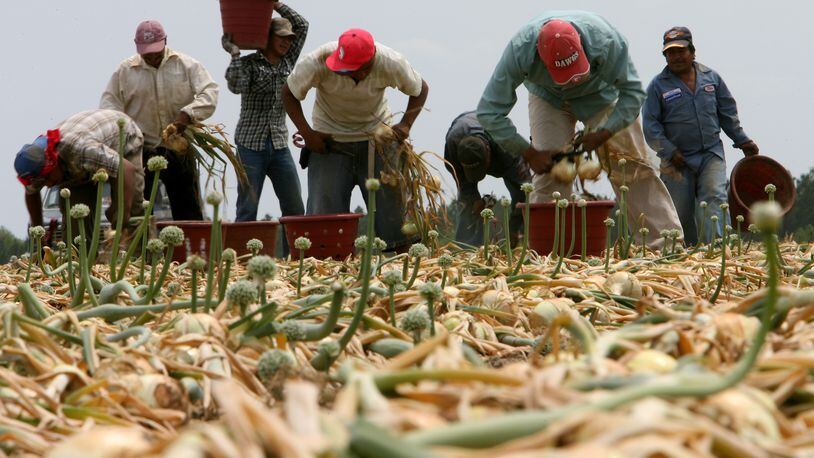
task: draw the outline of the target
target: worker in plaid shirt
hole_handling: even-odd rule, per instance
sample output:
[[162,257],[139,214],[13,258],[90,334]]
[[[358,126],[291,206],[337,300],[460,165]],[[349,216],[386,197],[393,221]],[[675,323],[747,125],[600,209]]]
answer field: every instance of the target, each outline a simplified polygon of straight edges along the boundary
[[[25,187],[25,200],[32,226],[43,224],[42,205],[40,190],[45,186],[56,186],[70,190],[72,204],[83,203],[90,207],[92,216],[95,211],[97,185],[92,180],[93,174],[100,170],[105,170],[110,178],[113,204],[109,207],[107,216],[109,221],[115,221],[117,184],[119,165],[119,120],[124,119],[124,218],[127,222],[130,216],[143,215],[142,198],[145,179],[142,164],[143,134],[136,122],[125,114],[114,110],[98,109],[81,112],[71,116],[43,135],[38,136],[31,144],[24,145],[15,158],[14,165],[19,180]],[[63,218],[63,228],[67,220],[68,209],[64,208],[65,199],[59,199]],[[93,218],[85,218],[86,233],[92,230]],[[80,234],[74,220],[73,234]]]
[[[225,76],[230,91],[241,96],[241,111],[235,137],[238,148],[238,154],[248,176],[249,188],[239,184],[236,221],[256,221],[259,200],[266,176],[270,179],[280,203],[282,215],[302,215],[304,211],[300,183],[295,165],[289,149],[284,107],[281,98],[281,89],[299,56],[307,36],[308,22],[291,8],[276,1],[273,8],[283,17],[272,18],[268,44],[265,49],[241,57],[239,48],[225,34],[222,40],[224,49],[231,54],[232,59]],[[285,242],[283,255],[287,255],[288,248]]]

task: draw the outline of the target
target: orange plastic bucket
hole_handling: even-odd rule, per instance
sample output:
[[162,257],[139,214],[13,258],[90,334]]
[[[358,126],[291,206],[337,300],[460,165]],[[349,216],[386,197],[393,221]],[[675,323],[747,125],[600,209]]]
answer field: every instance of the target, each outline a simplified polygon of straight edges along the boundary
[[266,0],[220,0],[220,6],[222,22],[224,33],[231,34],[232,42],[242,49],[264,49],[267,43],[273,9],[273,2]]
[[298,255],[298,251],[295,247],[295,242],[298,237],[308,237],[312,243],[311,248],[305,251],[305,257],[314,257],[320,259],[344,259],[354,252],[354,242],[357,236],[358,221],[365,215],[357,213],[346,213],[344,214],[333,214],[294,216],[284,216],[279,219],[284,227],[290,251],[295,259]]
[[793,178],[789,171],[778,162],[766,156],[756,155],[743,158],[735,166],[730,176],[730,184],[728,194],[731,220],[735,221],[738,215],[742,215],[749,225],[749,209],[754,202],[768,200],[768,196],[764,189],[768,183],[776,186],[775,199],[780,205],[783,210],[784,214],[791,210],[796,198],[796,189]]
[[[525,206],[529,205],[530,226],[529,231],[529,246],[538,253],[545,255],[552,251],[554,238],[554,225],[555,215],[553,202],[527,204],[518,202],[518,208],[522,209],[525,217]],[[615,205],[615,201],[588,201],[586,207],[586,254],[590,256],[599,256],[606,249],[607,237],[607,229],[604,222]],[[571,244],[572,218],[576,224],[574,231],[575,236],[574,251],[578,257],[581,252],[581,238],[582,212],[574,202],[570,202],[565,212],[565,244],[566,250]]]

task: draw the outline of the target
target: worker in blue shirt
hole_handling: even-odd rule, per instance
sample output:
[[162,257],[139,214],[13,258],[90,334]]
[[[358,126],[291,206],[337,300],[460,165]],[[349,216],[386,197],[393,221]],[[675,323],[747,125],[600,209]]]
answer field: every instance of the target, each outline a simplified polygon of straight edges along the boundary
[[[533,19],[512,37],[487,84],[477,109],[478,118],[485,129],[508,153],[525,158],[534,173],[534,191],[530,197],[531,202],[549,202],[554,190],[565,196],[571,195],[573,183],[559,183],[549,172],[553,165],[553,156],[565,150],[573,138],[577,120],[583,122],[587,129],[581,140],[586,151],[597,151],[617,196],[623,183],[628,188],[627,201],[628,218],[638,226],[641,214],[645,214],[643,224],[649,229],[647,243],[652,248],[660,247],[662,230],[680,229],[680,223],[669,194],[650,161],[638,117],[644,95],[642,85],[629,55],[627,40],[599,14],[581,11],[552,11]],[[517,101],[516,90],[522,83],[529,92],[529,112],[532,144],[520,135],[508,116]],[[623,157],[626,161],[624,178],[618,161]]]
[[706,242],[721,234],[721,228],[728,218],[728,212],[720,210],[720,204],[726,202],[726,165],[720,133],[721,129],[746,156],[759,154],[759,148],[744,132],[740,125],[735,101],[724,81],[717,72],[695,61],[695,49],[689,29],[685,27],[673,27],[663,35],[663,51],[667,65],[651,82],[646,92],[647,96],[643,109],[645,139],[661,159],[661,177],[670,193],[682,224],[686,244],[691,245],[698,244],[697,221],[703,214],[699,204],[707,201],[709,215],[723,213],[718,224],[704,224],[706,234],[699,234]]

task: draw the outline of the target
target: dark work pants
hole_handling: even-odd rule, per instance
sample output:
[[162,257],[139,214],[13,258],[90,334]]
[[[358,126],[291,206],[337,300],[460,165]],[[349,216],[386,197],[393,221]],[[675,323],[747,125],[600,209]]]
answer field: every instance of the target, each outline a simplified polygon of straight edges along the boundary
[[160,179],[166,190],[170,203],[173,220],[203,220],[203,216],[197,167],[194,154],[190,153],[184,154],[179,154],[162,147],[152,149],[143,148],[143,163],[145,174],[144,200],[148,200],[150,195],[155,175],[147,169],[147,161],[154,156],[162,156],[168,160],[168,168],[160,172]]

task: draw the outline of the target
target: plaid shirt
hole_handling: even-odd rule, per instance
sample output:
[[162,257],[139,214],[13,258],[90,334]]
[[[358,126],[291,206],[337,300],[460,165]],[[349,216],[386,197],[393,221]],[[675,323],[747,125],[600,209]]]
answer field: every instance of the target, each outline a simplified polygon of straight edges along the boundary
[[282,87],[302,51],[308,30],[308,22],[291,8],[283,4],[279,4],[277,11],[292,24],[296,36],[289,50],[277,64],[270,63],[260,51],[246,56],[233,58],[225,74],[229,90],[236,94],[241,94],[241,110],[235,136],[236,143],[253,150],[264,150],[270,134],[274,149],[285,148],[288,144],[288,134],[284,109],[281,94]]
[[[117,122],[120,118],[125,120],[124,130],[125,134],[124,158],[136,166],[136,170],[141,170],[142,158],[143,134],[135,122],[125,114],[113,110],[97,109],[81,112],[73,115],[56,126],[60,133],[61,140],[56,146],[60,159],[64,166],[64,179],[60,186],[71,186],[88,182],[94,173],[100,169],[105,169],[111,178],[117,177],[119,162],[118,150],[119,140],[119,130]],[[43,185],[36,183],[25,188],[30,193],[39,192]]]

